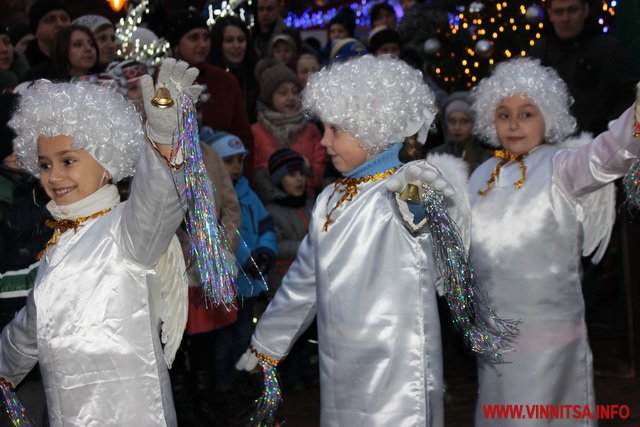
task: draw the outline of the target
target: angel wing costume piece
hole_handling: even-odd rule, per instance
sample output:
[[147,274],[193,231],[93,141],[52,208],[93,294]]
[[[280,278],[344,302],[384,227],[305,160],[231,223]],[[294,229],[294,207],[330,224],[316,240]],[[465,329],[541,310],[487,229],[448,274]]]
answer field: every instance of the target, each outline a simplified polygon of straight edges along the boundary
[[168,370],[184,330],[187,312],[187,284],[184,278],[185,264],[175,232],[182,219],[181,201],[185,198],[176,189],[184,189],[183,170],[171,171],[148,144],[144,144],[129,200],[117,205],[106,215],[85,221],[76,231],[69,230],[47,251],[40,267],[35,287],[28,297],[27,305],[3,331],[0,343],[0,374],[17,385],[39,361],[45,388],[51,426],[76,426],[99,425],[124,426],[176,426],[176,421]]
[[[592,359],[585,321],[585,309],[581,289],[581,256],[593,254],[594,263],[600,260],[608,243],[615,216],[614,180],[623,176],[640,149],[640,138],[633,138],[633,112],[630,108],[617,120],[610,123],[608,131],[593,139],[587,137],[557,145],[541,145],[532,150],[524,161],[526,168],[526,180],[519,190],[513,184],[522,177],[518,162],[507,163],[499,172],[494,187],[485,195],[480,195],[499,159],[490,159],[478,168],[471,177],[472,217],[471,261],[495,311],[502,318],[521,319],[520,334],[514,345],[515,351],[504,355],[505,364],[493,365],[479,360],[479,399],[476,411],[476,427],[514,425],[514,420],[487,419],[483,415],[483,406],[492,404],[589,405],[595,411]],[[595,420],[541,419],[523,421],[517,425],[536,426],[589,426],[597,424]]]

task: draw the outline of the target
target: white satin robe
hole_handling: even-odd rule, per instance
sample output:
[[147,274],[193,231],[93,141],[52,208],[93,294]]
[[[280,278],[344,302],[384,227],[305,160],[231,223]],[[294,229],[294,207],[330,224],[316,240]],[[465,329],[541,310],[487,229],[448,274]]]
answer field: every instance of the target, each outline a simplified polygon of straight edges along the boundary
[[129,200],[118,205],[105,215],[85,222],[77,231],[64,233],[42,260],[34,288],[28,297],[27,304],[3,331],[0,343],[0,375],[17,385],[39,361],[46,394],[51,426],[176,426],[176,420],[168,372],[160,339],[161,317],[167,314],[161,304],[162,279],[153,268],[167,248],[183,217],[177,188],[184,188],[182,170],[174,174],[146,143],[137,165]]
[[473,174],[470,181],[472,202],[471,261],[497,315],[504,319],[521,319],[520,333],[514,345],[515,351],[504,355],[505,364],[497,365],[479,361],[479,397],[476,410],[475,427],[520,426],[596,426],[596,420],[580,419],[497,420],[483,417],[483,405],[581,405],[589,405],[595,415],[595,397],[593,383],[592,354],[588,343],[583,296],[581,290],[581,255],[588,255],[601,246],[593,260],[600,257],[608,242],[615,215],[614,180],[623,176],[640,149],[640,138],[632,138],[633,122],[632,111],[628,110],[619,120],[610,123],[610,130],[576,149],[564,149],[560,146],[542,145],[535,148],[524,161],[527,168],[526,181],[519,190],[513,184],[521,178],[521,172],[518,162],[510,162],[501,169],[493,188],[483,197],[477,192],[485,187],[499,159],[491,159],[481,165]]
[[439,277],[433,261],[433,252],[430,234],[423,229],[414,236],[406,227],[398,208],[396,197],[385,189],[385,179],[358,185],[358,195],[335,210],[327,232],[323,231],[326,214],[340,197],[337,193],[327,206],[327,199],[333,191],[333,184],[319,195],[313,211],[308,234],[301,244],[296,257],[273,300],[259,321],[252,342],[258,352],[279,359],[285,357],[294,342],[317,314],[320,360],[321,426],[359,427],[443,426],[442,371],[440,331],[435,284]]

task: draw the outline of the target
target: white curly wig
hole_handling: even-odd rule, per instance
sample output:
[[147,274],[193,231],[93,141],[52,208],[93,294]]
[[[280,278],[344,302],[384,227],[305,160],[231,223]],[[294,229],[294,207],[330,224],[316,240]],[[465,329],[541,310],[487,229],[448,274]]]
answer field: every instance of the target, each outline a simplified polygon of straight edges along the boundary
[[576,130],[576,119],[569,113],[569,108],[573,101],[564,82],[552,68],[542,66],[538,59],[520,58],[498,64],[491,76],[484,79],[472,91],[473,107],[476,118],[473,131],[488,143],[496,147],[500,147],[495,126],[495,112],[502,99],[513,96],[522,96],[531,99],[536,105],[543,115],[545,124],[545,142],[552,144],[563,141]]
[[424,143],[430,126],[435,116],[434,99],[433,93],[423,81],[421,73],[403,62],[388,56],[377,57],[366,55],[331,65],[310,76],[308,85],[302,94],[303,106],[308,113],[362,140],[364,149],[371,154],[376,154],[385,150],[395,143],[402,142],[406,137],[418,134],[419,142]]
[[65,135],[73,137],[72,148],[77,149],[85,149],[112,175],[114,183],[134,173],[134,167],[144,140],[144,134],[139,113],[135,110],[134,106],[121,95],[113,90],[88,83],[53,83],[43,80],[38,82],[21,96],[18,107],[9,124],[15,130],[14,148],[19,164],[26,170],[36,176],[40,175],[37,150],[37,140],[40,136],[51,137]]

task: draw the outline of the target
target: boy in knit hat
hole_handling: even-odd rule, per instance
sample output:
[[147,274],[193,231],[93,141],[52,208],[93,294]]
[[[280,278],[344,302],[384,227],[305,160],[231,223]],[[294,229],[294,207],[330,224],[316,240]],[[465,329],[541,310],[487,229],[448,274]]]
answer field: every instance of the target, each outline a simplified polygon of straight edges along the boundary
[[294,39],[290,35],[282,33],[272,39],[269,51],[269,56],[279,62],[288,66],[292,65],[294,61],[296,50],[296,45]]
[[400,58],[402,43],[400,35],[396,30],[385,26],[377,26],[370,34],[368,40],[369,52],[376,56],[388,54],[396,58]]
[[270,181],[267,176],[268,161],[272,154],[280,148],[291,148],[304,157],[310,166],[307,182],[309,195],[315,195],[321,184],[325,168],[328,161],[325,148],[321,144],[321,135],[316,125],[308,122],[302,111],[300,101],[300,85],[296,74],[286,66],[271,59],[265,59],[260,61],[256,67],[256,73],[260,86],[259,101],[263,107],[258,113],[257,120],[251,127],[255,142],[253,159],[256,176],[254,183],[256,191],[264,202],[268,203],[272,198]]

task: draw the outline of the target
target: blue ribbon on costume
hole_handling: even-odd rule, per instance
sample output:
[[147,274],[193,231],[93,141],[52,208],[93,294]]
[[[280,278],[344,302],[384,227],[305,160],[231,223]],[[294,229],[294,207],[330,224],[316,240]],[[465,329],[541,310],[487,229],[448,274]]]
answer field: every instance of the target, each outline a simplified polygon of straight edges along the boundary
[[626,195],[626,204],[633,206],[636,208],[640,208],[640,159],[635,159],[623,180],[623,183]]
[[427,185],[421,195],[421,201],[426,213],[427,223],[432,237],[434,248],[435,262],[444,282],[445,297],[452,314],[454,324],[463,334],[466,343],[473,351],[497,362],[501,362],[503,352],[512,350],[508,346],[518,332],[519,320],[503,320],[494,313],[478,285],[478,281],[470,262],[456,223],[450,218],[443,195]]
[[212,194],[215,190],[207,175],[200,148],[199,141],[198,125],[193,101],[186,94],[181,93],[179,97],[179,124],[178,147],[181,151],[185,162],[184,172],[185,176],[187,204],[185,216],[186,229],[190,239],[191,261],[195,260],[206,297],[215,304],[231,305],[236,295],[237,268],[235,256],[230,248],[223,226],[219,224],[212,198]]
[[0,389],[1,389],[4,401],[5,410],[11,421],[14,427],[31,427],[33,424],[26,414],[25,408],[19,400],[10,385],[5,379],[0,379]]

